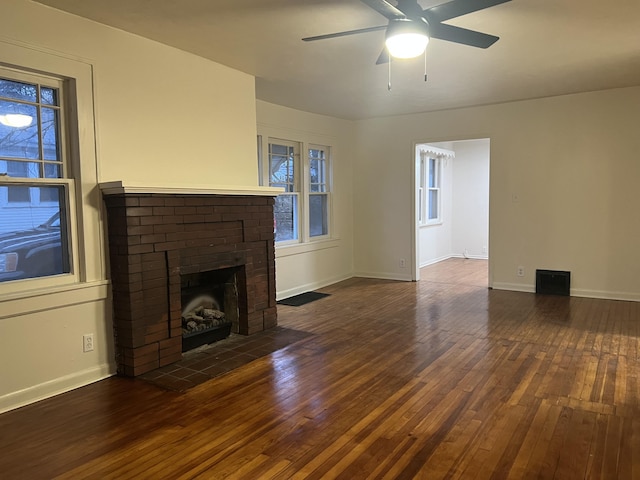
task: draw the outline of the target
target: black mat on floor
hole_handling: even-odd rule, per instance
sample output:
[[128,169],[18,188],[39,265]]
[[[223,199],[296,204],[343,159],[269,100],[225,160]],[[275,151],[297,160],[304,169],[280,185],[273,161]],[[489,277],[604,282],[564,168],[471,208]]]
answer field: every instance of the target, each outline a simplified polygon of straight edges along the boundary
[[288,298],[277,302],[279,304],[291,306],[301,306],[325,297],[330,296],[330,294],[315,292],[311,291]]

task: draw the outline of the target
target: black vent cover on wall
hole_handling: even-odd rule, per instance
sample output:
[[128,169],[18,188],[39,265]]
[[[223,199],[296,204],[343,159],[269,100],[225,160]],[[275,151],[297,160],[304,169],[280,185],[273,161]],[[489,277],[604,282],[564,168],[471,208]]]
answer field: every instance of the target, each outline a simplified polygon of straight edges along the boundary
[[568,271],[544,270],[537,269],[536,272],[536,294],[543,294],[560,295],[569,296],[570,294],[570,281],[571,273]]

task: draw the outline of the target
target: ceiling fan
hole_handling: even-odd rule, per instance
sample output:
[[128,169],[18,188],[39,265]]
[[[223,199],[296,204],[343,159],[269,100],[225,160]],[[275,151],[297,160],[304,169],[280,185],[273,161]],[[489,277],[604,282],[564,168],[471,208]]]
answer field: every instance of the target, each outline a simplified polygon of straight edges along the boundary
[[499,37],[442,23],[444,21],[507,2],[511,0],[454,0],[423,10],[416,0],[389,0],[360,0],[388,19],[388,25],[372,27],[302,38],[303,41],[313,41],[377,31],[386,30],[385,41],[386,46],[376,62],[378,64],[390,62],[390,57],[403,58],[411,58],[423,54],[430,37],[480,48],[487,48],[497,41]]

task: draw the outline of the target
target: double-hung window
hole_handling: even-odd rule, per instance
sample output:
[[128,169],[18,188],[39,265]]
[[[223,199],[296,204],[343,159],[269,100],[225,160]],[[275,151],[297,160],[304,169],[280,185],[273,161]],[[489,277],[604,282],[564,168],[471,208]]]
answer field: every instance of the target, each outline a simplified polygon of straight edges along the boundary
[[326,236],[329,232],[328,222],[329,218],[329,155],[328,148],[322,146],[310,145],[308,149],[309,183],[309,237],[315,237]]
[[259,165],[269,186],[283,188],[284,192],[276,197],[274,211],[275,241],[281,245],[295,244],[330,237],[331,178],[330,147],[287,140],[268,138],[267,162],[261,162],[261,140],[259,144]]
[[300,168],[299,163],[299,147],[297,143],[280,140],[269,141],[268,153],[269,185],[273,187],[281,187],[285,192],[276,197],[274,209],[275,242],[286,242],[297,241],[299,237],[299,195],[300,191],[299,172]]
[[420,198],[419,209],[419,222],[424,225],[441,223],[441,168],[442,160],[440,156],[433,156],[422,153],[420,158],[419,181],[419,194]]
[[8,69],[0,69],[0,282],[57,275],[71,272],[71,261],[69,235],[69,204],[72,181],[67,178],[63,101],[63,83],[61,79]]

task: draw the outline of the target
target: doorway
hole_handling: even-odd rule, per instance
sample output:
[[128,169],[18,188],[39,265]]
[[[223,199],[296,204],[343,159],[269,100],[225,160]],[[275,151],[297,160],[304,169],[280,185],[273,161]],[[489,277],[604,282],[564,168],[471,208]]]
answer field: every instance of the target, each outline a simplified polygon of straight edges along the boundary
[[490,138],[441,142],[417,143],[415,150],[415,182],[414,263],[412,270],[414,280],[420,280],[420,269],[451,258],[489,261],[489,192]]

